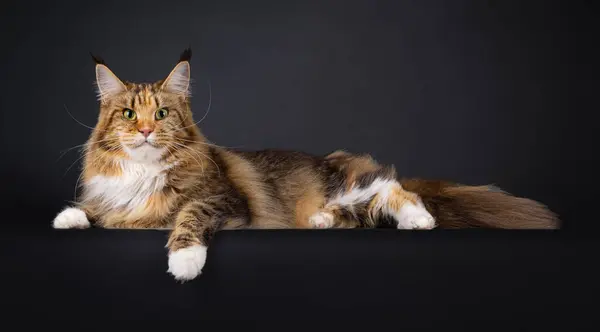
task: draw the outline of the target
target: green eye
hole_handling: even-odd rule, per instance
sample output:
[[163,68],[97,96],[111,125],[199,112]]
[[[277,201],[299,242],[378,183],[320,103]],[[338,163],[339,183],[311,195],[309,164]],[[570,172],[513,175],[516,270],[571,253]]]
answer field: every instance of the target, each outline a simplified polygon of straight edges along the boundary
[[163,108],[156,111],[155,116],[156,120],[161,120],[165,118],[168,114],[168,110]]
[[136,119],[137,115],[136,114],[133,110],[129,109],[125,109],[124,111],[123,109],[123,116],[127,119],[132,121]]

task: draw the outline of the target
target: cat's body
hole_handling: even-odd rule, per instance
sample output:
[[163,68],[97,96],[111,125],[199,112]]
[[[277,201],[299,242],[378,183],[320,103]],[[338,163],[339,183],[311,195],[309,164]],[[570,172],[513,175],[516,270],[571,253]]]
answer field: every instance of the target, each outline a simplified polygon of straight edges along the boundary
[[336,228],[375,227],[388,223],[400,229],[418,229],[474,227],[509,228],[557,228],[559,223],[553,213],[537,202],[513,196],[486,186],[476,187],[436,181],[399,179],[393,167],[380,165],[367,155],[358,155],[339,151],[321,157],[293,151],[235,151],[208,143],[192,118],[189,101],[190,53],[186,51],[167,79],[151,84],[122,83],[101,61],[97,61],[96,72],[101,108],[99,120],[87,144],[81,183],[82,191],[76,206],[66,208],[53,221],[54,228],[87,228],[92,222],[101,228],[160,228],[172,230],[167,245],[169,249],[169,271],[179,280],[191,280],[199,274],[205,262],[207,247],[214,232],[223,229],[248,228],[262,229],[285,228]]

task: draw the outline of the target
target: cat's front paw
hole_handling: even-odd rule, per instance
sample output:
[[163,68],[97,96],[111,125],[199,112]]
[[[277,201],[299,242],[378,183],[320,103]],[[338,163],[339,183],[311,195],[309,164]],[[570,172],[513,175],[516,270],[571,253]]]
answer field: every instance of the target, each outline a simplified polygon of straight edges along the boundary
[[58,229],[66,229],[77,228],[82,229],[90,227],[90,223],[88,220],[84,211],[80,209],[76,208],[66,208],[55,217],[52,224],[53,228]]
[[422,204],[414,205],[407,202],[400,210],[396,217],[397,223],[398,221],[397,228],[400,229],[423,229],[427,230],[432,229],[436,227],[436,222],[434,218],[427,210]]
[[172,274],[176,280],[184,282],[195,278],[202,273],[201,271],[205,264],[207,255],[207,247],[202,245],[194,245],[189,247],[183,248],[170,253],[168,260],[168,273]]
[[309,221],[310,225],[314,228],[332,228],[334,224],[334,215],[328,212],[318,212],[309,217]]

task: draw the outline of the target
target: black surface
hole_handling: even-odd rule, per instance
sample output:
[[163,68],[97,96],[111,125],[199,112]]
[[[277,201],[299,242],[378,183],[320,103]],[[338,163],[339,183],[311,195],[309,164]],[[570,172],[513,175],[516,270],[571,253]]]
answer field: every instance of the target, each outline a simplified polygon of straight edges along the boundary
[[221,231],[209,251],[204,273],[193,282],[178,285],[167,273],[165,250],[166,233],[162,231],[114,231],[93,229],[84,230],[17,232],[2,236],[2,243],[16,251],[3,262],[11,286],[4,295],[15,312],[25,312],[40,319],[48,317],[89,320],[127,319],[144,320],[162,319],[183,321],[191,319],[255,319],[334,320],[343,327],[357,319],[379,326],[392,317],[401,328],[466,326],[492,321],[495,327],[584,327],[591,322],[597,322],[596,307],[600,273],[595,265],[598,243],[597,237],[540,231],[449,231],[415,232],[387,230],[351,231]]
[[[591,311],[598,296],[596,262],[597,137],[597,61],[594,1],[300,1],[115,1],[87,2],[8,1],[1,4],[0,100],[2,156],[0,178],[4,216],[2,220],[2,302],[8,317],[27,311],[33,321],[40,316],[97,318],[137,317],[149,322],[154,318],[237,317],[269,317],[334,318],[338,325],[353,318],[394,318],[397,329],[410,326],[453,326],[486,319],[482,332],[502,322],[511,324],[510,332],[528,324],[556,327],[556,319],[577,327],[598,317]],[[393,232],[223,233],[211,250],[205,279],[179,286],[166,275],[165,233],[156,232],[135,233],[111,231],[53,232],[48,224],[73,195],[79,167],[77,148],[60,158],[61,151],[83,143],[90,131],[69,117],[64,105],[83,124],[94,126],[98,108],[93,89],[93,65],[88,52],[101,56],[118,75],[127,80],[153,81],[167,75],[182,50],[191,45],[194,52],[192,67],[195,118],[203,117],[209,97],[207,81],[212,85],[212,107],[200,127],[214,143],[250,149],[283,148],[322,154],[337,149],[372,153],[379,161],[395,164],[402,175],[446,179],[472,184],[493,183],[507,191],[541,201],[560,214],[566,225],[561,233],[466,232],[400,233]]]

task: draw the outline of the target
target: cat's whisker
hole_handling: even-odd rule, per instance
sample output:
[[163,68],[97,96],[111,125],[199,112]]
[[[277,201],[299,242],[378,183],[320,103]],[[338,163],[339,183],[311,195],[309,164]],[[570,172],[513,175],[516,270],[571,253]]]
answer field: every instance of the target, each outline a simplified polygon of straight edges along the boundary
[[[104,151],[98,155],[93,155],[93,159],[91,163],[95,164],[101,161],[104,157],[106,155],[112,152],[118,151],[120,147],[121,146],[114,146]],[[78,184],[83,174],[83,172],[81,172],[76,182],[74,192],[75,200],[77,195]],[[114,162],[114,160],[110,160],[109,162]]]
[[220,169],[218,165],[214,160],[203,153],[198,151],[198,153],[199,153],[204,156],[204,157],[208,159],[216,166],[219,177],[221,174],[221,173]]
[[120,148],[121,147],[117,145],[117,146],[110,147],[110,148],[104,151],[98,155],[94,155],[93,163],[101,160],[106,155],[112,152],[118,151]]
[[78,120],[71,114],[66,105],[67,104],[63,104],[64,108],[67,112],[70,117],[79,124],[84,127],[89,129],[94,130],[95,128],[87,125]]
[[[183,127],[175,129],[169,132],[175,132],[180,131],[184,129],[196,126],[204,120],[210,112],[212,104],[212,89],[211,85],[210,80],[207,79],[207,81],[209,89],[209,102],[205,113],[202,118],[198,121],[190,125]],[[183,124],[188,117],[187,113],[185,117],[178,126]]]
[[108,138],[106,139],[91,141],[78,145],[59,151],[62,152],[61,154],[55,162],[57,162],[65,155],[70,151],[74,150],[75,149],[83,147],[82,151],[85,151],[90,148],[93,143],[97,143],[108,142],[112,140],[117,140],[114,138]]
[[63,150],[63,151],[60,155],[56,160],[55,162],[57,162],[63,157],[70,151],[77,148],[84,147],[88,144],[86,143],[87,144],[83,144],[72,147],[65,150]]
[[[199,160],[191,153],[188,151],[194,152],[198,152],[182,144],[174,142],[170,142],[171,144],[175,144],[180,147],[187,149],[187,150],[176,149],[178,150],[186,153],[199,164],[202,170],[202,173],[204,173],[204,164]],[[171,146],[174,147],[176,146]]]
[[69,166],[65,172],[64,171],[63,177],[66,176],[66,175],[71,168],[80,160],[86,156],[86,154],[83,154],[78,158]]
[[167,152],[169,153],[172,158],[172,159],[176,161],[177,158],[174,155],[172,151],[171,151],[174,147],[167,144],[166,147]]
[[181,141],[189,142],[192,143],[196,142],[203,145],[217,147],[227,149],[237,148],[241,148],[243,146],[228,146],[218,145],[213,143],[209,143],[201,141],[197,141],[189,140],[181,138],[176,137],[175,139]]
[[175,136],[164,134],[160,133],[162,134],[156,134],[156,138],[159,139],[174,139],[178,141],[182,141],[185,142],[202,144],[203,145],[216,147],[228,149],[235,148],[240,148],[244,146],[232,146],[234,147],[228,146],[219,145],[212,143],[208,143],[204,141],[196,140],[191,140],[182,138]]
[[209,160],[216,166],[219,176],[221,175],[221,171],[219,166],[218,165],[213,159],[209,157],[205,154],[200,151],[194,150],[191,148],[183,144],[175,142],[172,143],[174,143],[181,147],[185,148],[198,154]]
[[[71,164],[64,173],[63,176],[64,178],[68,172],[78,161],[87,156],[87,155],[88,154],[84,153]],[[94,158],[94,161],[98,160],[100,157],[101,156],[112,151],[116,151],[121,147],[119,146],[115,146],[110,148]]]
[[82,172],[81,171],[76,181],[74,189],[74,202],[77,202],[77,194],[79,183],[84,173]]
[[209,157],[205,154],[199,151],[191,149],[191,148],[183,144],[175,142],[172,143],[178,144],[177,145],[195,152],[201,155],[212,162],[216,167],[218,173],[220,177],[221,173],[220,169],[218,165],[213,159]]
[[203,117],[198,121],[191,125],[181,128],[177,129],[180,130],[185,129],[199,124],[200,123],[206,118],[209,113],[211,109],[212,101],[212,89],[211,85],[210,80],[207,79],[207,81],[209,89],[209,103],[207,107],[207,109]]

